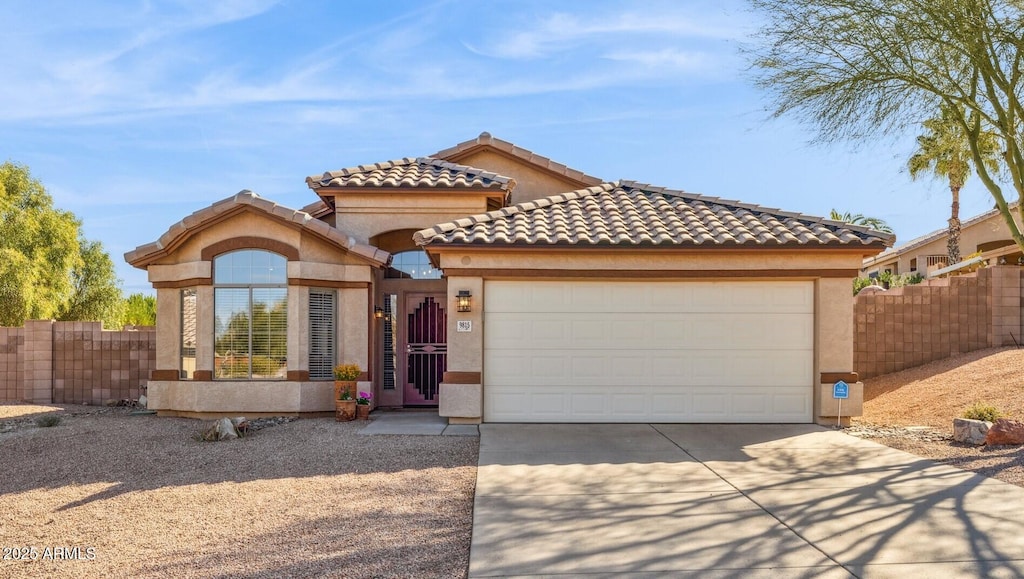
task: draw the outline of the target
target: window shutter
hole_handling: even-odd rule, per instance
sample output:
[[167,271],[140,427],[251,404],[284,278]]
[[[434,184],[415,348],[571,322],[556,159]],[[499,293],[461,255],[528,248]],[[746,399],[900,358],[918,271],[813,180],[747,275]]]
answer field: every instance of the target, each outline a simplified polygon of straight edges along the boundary
[[309,300],[309,366],[310,380],[329,380],[333,378],[333,367],[335,358],[336,326],[336,292],[330,290],[310,289]]

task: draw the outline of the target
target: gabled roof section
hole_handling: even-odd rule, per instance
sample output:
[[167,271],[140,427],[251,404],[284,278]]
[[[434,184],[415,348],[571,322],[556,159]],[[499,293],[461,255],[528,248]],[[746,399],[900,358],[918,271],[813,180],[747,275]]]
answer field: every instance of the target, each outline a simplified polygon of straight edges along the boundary
[[216,223],[233,213],[251,211],[262,214],[296,228],[307,231],[352,254],[359,256],[377,266],[385,265],[390,257],[388,253],[369,245],[358,243],[335,228],[305,212],[281,206],[248,190],[243,190],[237,194],[217,202],[210,206],[195,212],[170,227],[157,241],[140,246],[124,255],[126,261],[133,266],[142,269],[168,254],[194,234]]
[[[878,255],[865,260],[864,265],[868,267],[875,263],[889,259],[900,254],[917,248],[940,239],[945,239],[948,235],[948,227],[931,232],[913,239],[899,246],[889,248]],[[971,227],[976,224],[983,222],[999,214],[997,207],[993,209],[961,222],[961,230]],[[1011,210],[1017,207],[1019,202],[1015,201],[1008,204]]]
[[501,191],[507,193],[512,191],[516,182],[511,178],[484,170],[429,157],[403,159],[349,168],[325,173],[321,176],[311,176],[306,179],[308,186],[319,193],[321,188],[386,188],[390,189],[431,188]]
[[526,162],[541,169],[576,182],[582,187],[594,186],[604,183],[603,179],[589,175],[509,142],[495,137],[485,131],[480,134],[476,139],[469,140],[435,153],[430,157],[457,162],[481,150],[491,149]]
[[620,181],[536,200],[421,230],[413,236],[417,244],[434,246],[453,245],[555,246],[710,247],[880,247],[892,244],[894,236],[866,228],[820,218],[627,181]]

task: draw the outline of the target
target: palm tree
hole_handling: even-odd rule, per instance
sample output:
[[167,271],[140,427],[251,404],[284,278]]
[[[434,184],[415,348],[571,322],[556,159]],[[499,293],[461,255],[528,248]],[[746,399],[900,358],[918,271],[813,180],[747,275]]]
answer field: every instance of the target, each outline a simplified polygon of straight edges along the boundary
[[[931,173],[935,178],[947,178],[952,197],[951,216],[948,222],[948,235],[947,248],[950,265],[961,262],[959,241],[961,228],[959,216],[959,192],[972,172],[972,154],[967,134],[957,120],[965,115],[963,110],[943,105],[938,116],[924,121],[925,134],[917,137],[918,150],[907,162],[912,180],[925,173]],[[978,146],[986,168],[991,172],[997,171],[999,150],[997,135],[989,131],[981,131],[978,140]]]
[[883,220],[879,218],[865,216],[861,214],[841,213],[836,209],[832,209],[830,215],[830,220],[838,221],[849,224],[867,227],[885,233],[893,233],[891,227]]

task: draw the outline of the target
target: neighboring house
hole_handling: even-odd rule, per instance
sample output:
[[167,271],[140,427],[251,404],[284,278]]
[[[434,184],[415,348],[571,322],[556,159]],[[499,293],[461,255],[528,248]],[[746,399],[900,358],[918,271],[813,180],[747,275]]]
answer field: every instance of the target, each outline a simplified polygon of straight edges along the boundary
[[157,365],[148,388],[150,406],[164,415],[273,414],[332,411],[331,366],[353,361],[366,370],[360,382],[381,406],[435,406],[452,422],[813,422],[833,413],[830,385],[837,379],[854,380],[851,283],[863,259],[891,245],[892,236],[833,221],[627,181],[605,182],[486,134],[426,157],[359,166],[306,179],[320,200],[301,210],[286,209],[245,190],[184,218],[156,241],[125,254],[129,263],[146,270],[158,294]]
[[[1011,237],[1006,222],[996,208],[962,222],[960,243],[962,260],[959,264],[949,264],[947,251],[948,229],[944,228],[912,240],[902,245],[888,249],[876,256],[865,258],[861,270],[865,277],[876,277],[881,273],[887,271],[894,274],[919,274],[926,278],[951,274],[976,268],[985,262],[995,265],[999,263],[1018,264],[1022,258],[1022,253]],[[1016,214],[1016,202],[1010,206]]]

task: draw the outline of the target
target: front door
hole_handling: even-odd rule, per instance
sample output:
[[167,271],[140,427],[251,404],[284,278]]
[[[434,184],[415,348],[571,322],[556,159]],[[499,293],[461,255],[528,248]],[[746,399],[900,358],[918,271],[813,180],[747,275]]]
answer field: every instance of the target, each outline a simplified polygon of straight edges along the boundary
[[404,406],[437,406],[439,385],[446,367],[447,356],[445,294],[436,294],[408,293],[405,297],[405,347]]

